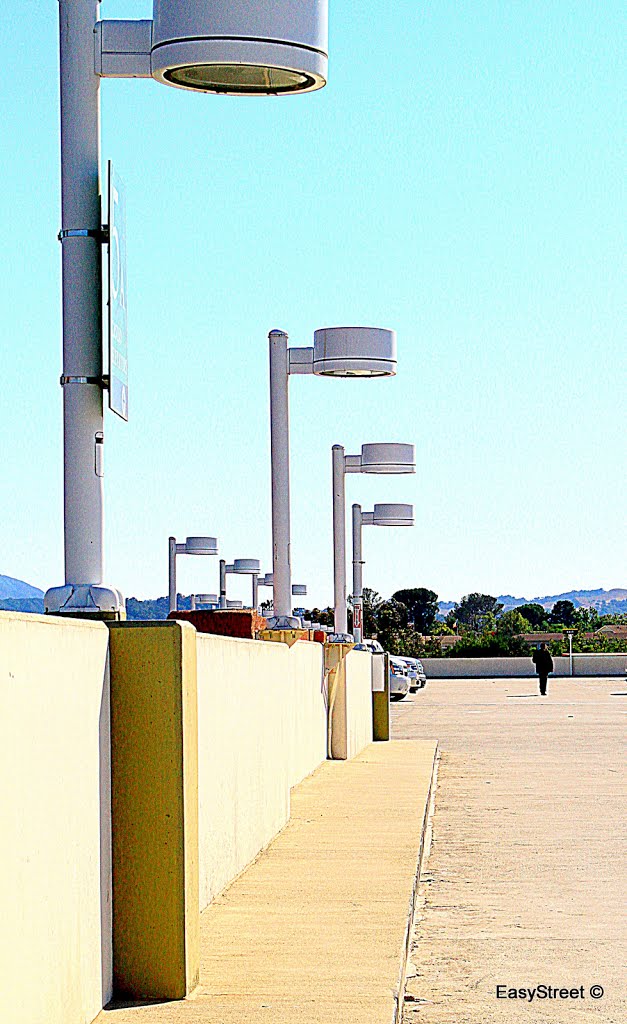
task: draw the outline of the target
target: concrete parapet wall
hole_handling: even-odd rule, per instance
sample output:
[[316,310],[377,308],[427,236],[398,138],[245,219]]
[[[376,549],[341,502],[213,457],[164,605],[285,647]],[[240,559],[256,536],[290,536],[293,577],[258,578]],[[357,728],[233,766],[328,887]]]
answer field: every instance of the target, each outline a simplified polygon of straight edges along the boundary
[[[327,694],[324,646],[314,643],[283,644],[199,634],[188,624],[174,621],[100,624],[96,622],[4,612],[0,614],[0,767],[3,783],[0,811],[0,1022],[9,1024],[88,1024],[114,995],[150,998],[182,998],[197,984],[199,912],[258,855],[290,818],[290,790],[327,758]],[[372,739],[370,655],[356,652],[342,660],[343,758],[357,755]]]
[[[532,677],[536,675],[535,667],[530,658],[447,658],[422,659],[427,678],[499,678]],[[627,671],[627,654],[574,654],[573,659],[573,675],[581,677],[600,676],[623,676]],[[570,662],[568,656],[553,657],[555,671],[553,677],[570,676]]]
[[326,714],[323,690],[323,652],[320,644],[298,642],[290,648],[283,644],[197,634],[199,722],[199,832],[200,904],[201,910],[251,862],[289,820],[290,790],[326,758]]
[[112,995],[109,748],[110,738],[108,631],[104,624],[52,617],[0,612],[0,867],[0,1021],[15,1024],[79,1024],[92,1020]]
[[622,654],[578,654],[573,656],[574,676],[627,676],[627,653]]

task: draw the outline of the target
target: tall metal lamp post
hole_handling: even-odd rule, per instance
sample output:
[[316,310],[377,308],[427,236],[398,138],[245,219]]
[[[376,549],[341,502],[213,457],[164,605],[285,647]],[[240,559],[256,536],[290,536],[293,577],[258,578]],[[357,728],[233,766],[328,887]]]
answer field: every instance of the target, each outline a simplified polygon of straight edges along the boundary
[[169,584],[169,611],[176,611],[177,605],[176,562],[177,555],[189,555],[218,556],[218,543],[216,537],[197,536],[187,537],[185,543],[177,543],[175,538],[171,536],[168,542],[168,556],[169,570],[168,574]]
[[411,444],[393,443],[373,443],[362,445],[361,455],[346,455],[342,445],[333,445],[332,452],[333,531],[334,595],[334,631],[336,636],[348,636],[346,590],[346,522],[345,499],[345,477],[347,473],[388,474],[402,474],[415,473],[415,446]]
[[235,607],[234,602],[228,602],[226,596],[226,574],[249,575],[253,578],[253,593],[255,590],[255,580],[258,578],[260,570],[260,564],[259,560],[253,559],[235,559],[233,564],[228,564],[221,559],[220,566],[220,595],[219,608]]
[[353,592],[353,636],[356,643],[361,643],[363,638],[363,590],[362,567],[364,563],[362,557],[362,525],[368,525],[394,527],[414,525],[414,510],[412,504],[375,504],[373,512],[362,512],[361,504],[353,504],[352,509]]
[[269,333],[270,361],[270,404],[274,613],[268,624],[274,629],[298,628],[301,621],[292,616],[291,606],[290,495],[289,451],[289,411],[288,390],[289,376],[295,374],[314,374],[320,376],[351,377],[393,376],[396,371],[396,336],[393,330],[363,327],[337,327],[315,330],[313,347],[288,347],[288,335],[278,329]]
[[[230,0],[153,0],[153,19],[98,21],[99,0],[59,0],[61,124],[62,266],[64,477],[64,586],[48,589],[44,599],[46,612],[114,618],[123,615],[124,599],[118,590],[104,583],[104,438],[103,389],[112,385],[113,369],[110,365],[108,377],[103,374],[101,244],[107,240],[109,224],[103,229],[100,196],[100,150],[99,87],[101,78],[149,78],[181,89],[238,95],[274,95],[313,91],[325,85],[327,72],[327,0],[257,0],[253,3],[234,3]],[[126,390],[124,398],[119,414],[126,418]]]

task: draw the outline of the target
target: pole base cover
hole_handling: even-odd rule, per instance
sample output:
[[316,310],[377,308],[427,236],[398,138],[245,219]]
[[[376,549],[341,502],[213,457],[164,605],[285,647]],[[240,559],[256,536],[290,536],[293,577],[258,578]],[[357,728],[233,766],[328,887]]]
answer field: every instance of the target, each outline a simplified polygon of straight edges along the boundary
[[74,616],[84,616],[94,618],[104,618],[122,620],[126,618],[125,599],[118,589],[102,585],[69,585],[47,589],[44,598],[44,608],[46,614],[66,614]]

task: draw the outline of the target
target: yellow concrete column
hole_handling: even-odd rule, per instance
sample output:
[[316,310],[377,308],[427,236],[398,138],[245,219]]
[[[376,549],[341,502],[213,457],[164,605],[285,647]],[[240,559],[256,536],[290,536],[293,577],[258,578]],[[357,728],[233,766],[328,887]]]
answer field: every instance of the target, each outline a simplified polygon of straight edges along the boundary
[[372,693],[373,723],[373,741],[386,741],[390,740],[390,714],[389,683],[386,677],[384,691]]
[[[372,664],[372,675],[373,683],[372,702],[373,724],[373,741],[390,741],[390,705],[389,682],[390,674],[389,653],[373,655]],[[383,690],[378,689],[383,682]],[[374,681],[376,676],[376,688]]]
[[347,730],[346,683],[346,657],[354,645],[341,643],[327,642],[324,647],[324,668],[327,693],[327,719],[328,723],[327,738],[327,755],[329,759],[347,760],[348,756]]
[[190,624],[173,621],[111,623],[110,628],[111,674],[113,916],[113,966],[115,995],[133,998],[182,999],[199,984],[198,811],[198,749],[196,631]]

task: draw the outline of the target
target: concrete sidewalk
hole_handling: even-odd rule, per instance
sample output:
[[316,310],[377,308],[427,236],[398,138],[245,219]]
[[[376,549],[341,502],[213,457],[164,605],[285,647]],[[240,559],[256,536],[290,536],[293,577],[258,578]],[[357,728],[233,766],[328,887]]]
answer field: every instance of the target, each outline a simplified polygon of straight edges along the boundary
[[437,743],[427,740],[373,744],[351,762],[326,762],[292,792],[292,814],[287,827],[242,875],[201,915],[201,983],[193,996],[183,1001],[104,1010],[97,1018],[98,1024],[293,1024],[392,1024],[396,1016],[410,909],[415,896],[416,874],[424,835]]

